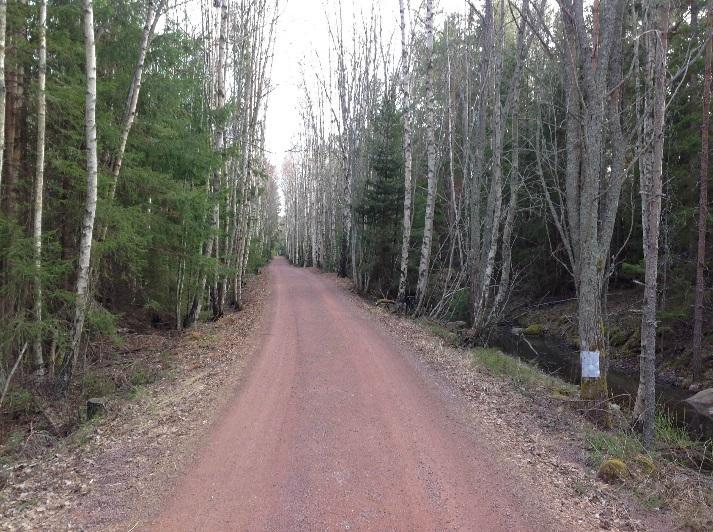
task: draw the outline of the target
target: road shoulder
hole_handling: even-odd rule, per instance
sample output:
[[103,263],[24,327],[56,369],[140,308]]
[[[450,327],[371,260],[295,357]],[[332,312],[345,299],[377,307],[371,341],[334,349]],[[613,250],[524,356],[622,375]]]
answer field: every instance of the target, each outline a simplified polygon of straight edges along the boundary
[[123,397],[110,401],[107,415],[96,422],[86,423],[74,434],[46,453],[14,462],[9,468],[7,487],[0,493],[0,529],[15,530],[44,529],[84,529],[125,530],[134,529],[151,516],[161,501],[170,495],[182,473],[188,468],[213,423],[220,418],[221,412],[234,397],[241,382],[247,375],[262,338],[259,333],[270,319],[269,302],[271,295],[269,267],[251,279],[245,293],[245,311],[228,314],[218,322],[202,323],[179,338],[170,348],[171,368],[154,383],[136,387],[131,397]]

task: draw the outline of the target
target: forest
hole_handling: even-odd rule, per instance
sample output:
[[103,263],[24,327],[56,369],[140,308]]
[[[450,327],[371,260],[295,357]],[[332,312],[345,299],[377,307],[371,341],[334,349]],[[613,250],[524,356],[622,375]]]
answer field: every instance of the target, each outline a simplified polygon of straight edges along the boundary
[[[392,41],[383,33],[376,15],[351,24],[335,17],[329,21],[331,52],[327,69],[305,73],[299,150],[284,163],[286,254],[294,264],[323,268],[351,278],[357,290],[405,312],[445,322],[466,322],[465,342],[487,345],[494,327],[520,318],[525,308],[576,299],[576,313],[569,339],[581,351],[581,398],[603,404],[608,399],[607,370],[612,363],[611,346],[629,342],[629,357],[641,376],[635,411],[650,445],[653,438],[656,378],[662,364],[674,365],[682,383],[693,391],[709,388],[713,379],[707,239],[710,224],[708,204],[710,110],[713,4],[700,2],[539,0],[466,2],[462,12],[440,12],[432,0],[419,5],[400,0],[400,30]],[[631,330],[621,331],[609,304],[615,293],[632,303],[627,310],[635,318]]]
[[78,393],[88,363],[101,355],[101,345],[119,342],[122,322],[179,330],[191,328],[197,320],[219,319],[229,308],[241,309],[244,276],[264,263],[278,246],[279,203],[275,172],[264,155],[264,113],[278,6],[271,1],[202,3],[192,6],[167,0],[36,1],[0,1],[0,141],[2,213],[0,219],[0,404],[12,398],[11,382],[49,397]]
[[713,528],[713,279],[710,269],[711,92],[713,88],[713,0],[89,0],[0,0],[0,529],[315,530],[709,530]]

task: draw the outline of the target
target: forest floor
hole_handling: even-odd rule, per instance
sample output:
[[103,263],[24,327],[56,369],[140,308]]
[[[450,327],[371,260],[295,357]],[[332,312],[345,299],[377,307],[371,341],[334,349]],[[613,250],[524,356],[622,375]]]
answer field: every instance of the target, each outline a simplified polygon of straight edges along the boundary
[[[199,327],[170,346],[171,366],[156,382],[140,386],[135,396],[111,403],[107,417],[86,425],[50,452],[18,457],[4,466],[6,486],[0,492],[0,529],[240,529],[373,529],[664,530],[713,527],[713,514],[704,493],[711,490],[710,481],[682,468],[652,471],[646,456],[630,461],[625,478],[610,484],[597,479],[597,470],[612,440],[580,415],[565,383],[536,375],[524,365],[505,373],[496,371],[497,353],[456,348],[435,334],[428,324],[393,314],[351,293],[348,282],[329,274],[293,268],[279,258],[251,283],[247,310]],[[165,345],[151,350],[165,353]]]
[[127,391],[110,395],[107,415],[85,423],[67,438],[58,441],[42,430],[20,431],[19,441],[8,441],[5,449],[0,448],[0,530],[128,530],[138,523],[136,516],[158,504],[200,445],[210,423],[231,399],[259,338],[269,293],[269,273],[250,278],[245,293],[245,310],[227,315],[217,322],[201,323],[195,329],[175,338],[162,333],[133,334],[125,338],[124,352],[130,353],[129,371],[126,359],[93,375],[95,381],[108,382],[108,376],[115,380],[117,371],[131,384]]

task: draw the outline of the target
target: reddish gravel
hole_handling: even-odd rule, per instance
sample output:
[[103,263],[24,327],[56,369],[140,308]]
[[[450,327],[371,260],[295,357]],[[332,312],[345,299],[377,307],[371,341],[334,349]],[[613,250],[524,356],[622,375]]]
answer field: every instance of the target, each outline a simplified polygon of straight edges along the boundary
[[365,314],[331,278],[289,266],[284,259],[275,259],[270,267],[273,287],[265,335],[247,378],[208,436],[207,443],[170,498],[164,503],[150,529],[167,530],[551,530],[563,527],[548,520],[535,501],[521,493],[516,479],[493,455],[459,412],[459,400],[442,389],[395,340],[376,329]]

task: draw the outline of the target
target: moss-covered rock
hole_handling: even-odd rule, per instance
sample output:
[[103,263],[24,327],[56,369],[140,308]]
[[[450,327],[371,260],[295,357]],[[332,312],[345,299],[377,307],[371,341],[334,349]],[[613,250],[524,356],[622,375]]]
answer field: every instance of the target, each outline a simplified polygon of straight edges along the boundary
[[544,326],[540,324],[530,324],[524,329],[523,334],[530,336],[541,336],[544,332]]
[[655,469],[655,464],[651,457],[645,454],[637,454],[634,458],[637,463],[643,472],[647,475],[649,475],[653,473]]
[[602,480],[608,483],[612,483],[624,480],[629,477],[630,474],[628,466],[620,459],[611,458],[604,461],[599,468],[597,476]]

